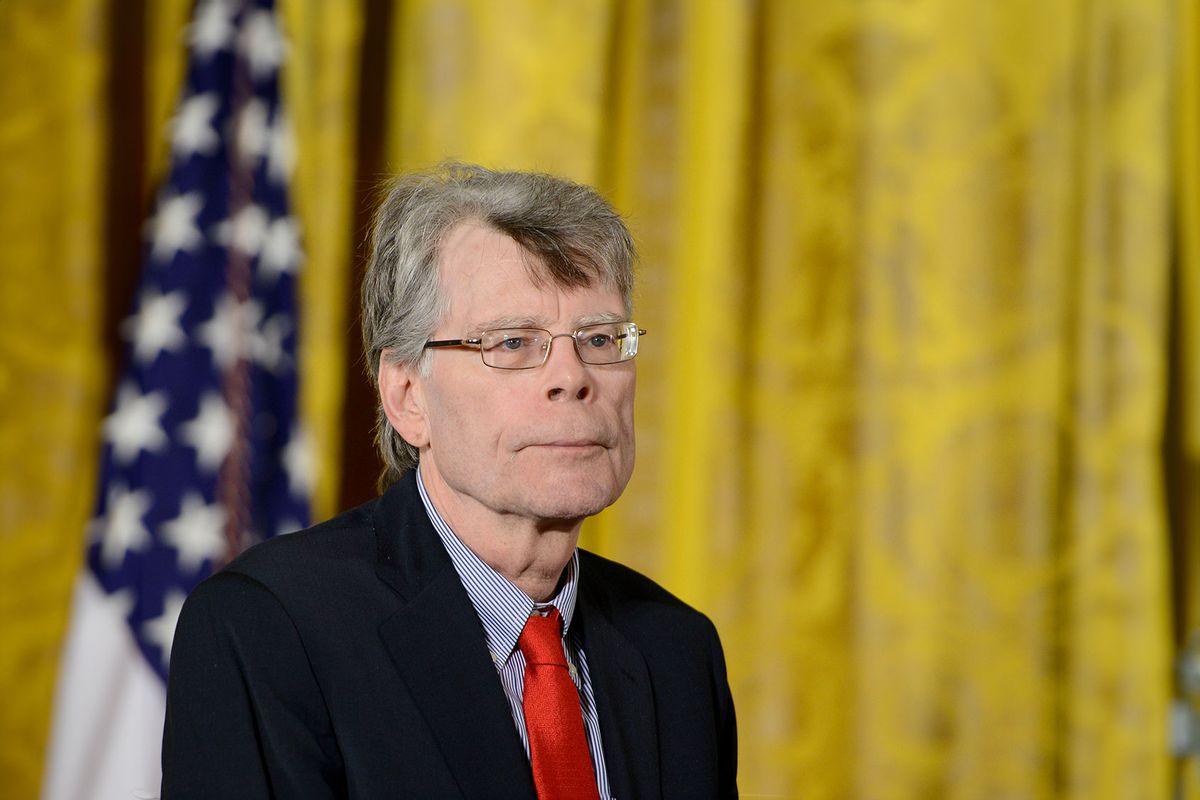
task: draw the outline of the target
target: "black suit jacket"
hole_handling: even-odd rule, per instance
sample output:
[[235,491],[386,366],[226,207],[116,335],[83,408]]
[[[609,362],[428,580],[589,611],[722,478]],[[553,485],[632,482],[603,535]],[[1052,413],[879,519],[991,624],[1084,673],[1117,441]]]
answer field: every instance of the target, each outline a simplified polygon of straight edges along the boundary
[[[423,507],[411,472],[381,497],[306,531],[276,538],[251,549],[191,593],[179,620],[172,654],[163,749],[163,797],[246,798],[536,798],[530,771],[476,613]],[[581,552],[580,592],[573,626],[578,625],[593,681],[608,774],[616,798],[700,798],[736,796],[736,740],[734,714],[720,642],[710,621],[638,573],[590,553]]]

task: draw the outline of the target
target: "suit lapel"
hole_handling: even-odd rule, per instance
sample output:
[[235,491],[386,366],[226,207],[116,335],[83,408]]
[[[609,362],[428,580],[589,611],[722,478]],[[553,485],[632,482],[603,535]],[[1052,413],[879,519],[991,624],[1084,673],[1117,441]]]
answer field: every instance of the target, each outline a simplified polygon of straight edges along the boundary
[[376,573],[407,602],[379,627],[381,638],[466,798],[535,798],[531,774],[479,622],[468,597],[423,508],[410,473],[384,496],[375,523],[379,552]]
[[606,765],[613,792],[617,798],[659,798],[661,794],[658,754],[657,722],[649,672],[640,651],[614,627],[608,616],[599,588],[592,585],[588,591],[581,591],[580,618],[584,648],[596,699]]

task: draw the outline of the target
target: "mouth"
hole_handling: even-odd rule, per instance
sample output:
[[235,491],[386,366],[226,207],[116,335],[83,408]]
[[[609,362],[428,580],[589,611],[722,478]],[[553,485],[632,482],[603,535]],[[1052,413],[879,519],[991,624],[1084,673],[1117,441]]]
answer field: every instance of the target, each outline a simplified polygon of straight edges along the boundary
[[590,440],[562,440],[526,445],[530,447],[555,448],[562,449],[578,449],[601,448],[606,447],[602,443]]
[[565,454],[585,454],[596,451],[601,451],[607,449],[608,445],[601,441],[594,439],[583,439],[569,438],[541,442],[535,442],[524,445],[521,449],[539,450],[543,452],[557,452]]

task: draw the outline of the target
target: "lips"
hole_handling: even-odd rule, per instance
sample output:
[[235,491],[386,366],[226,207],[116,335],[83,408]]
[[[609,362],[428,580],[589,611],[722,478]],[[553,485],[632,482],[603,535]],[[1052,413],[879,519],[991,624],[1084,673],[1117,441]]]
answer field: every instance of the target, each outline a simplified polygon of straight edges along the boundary
[[598,420],[578,420],[571,422],[560,420],[545,419],[543,428],[532,426],[515,433],[511,440],[515,445],[510,452],[515,452],[528,448],[553,448],[572,449],[602,448],[609,450],[619,447],[624,438],[612,427]]
[[583,449],[595,447],[610,448],[614,445],[611,437],[592,435],[579,436],[575,435],[545,439],[541,439],[524,443],[516,449],[520,450],[531,447],[560,448],[570,448]]

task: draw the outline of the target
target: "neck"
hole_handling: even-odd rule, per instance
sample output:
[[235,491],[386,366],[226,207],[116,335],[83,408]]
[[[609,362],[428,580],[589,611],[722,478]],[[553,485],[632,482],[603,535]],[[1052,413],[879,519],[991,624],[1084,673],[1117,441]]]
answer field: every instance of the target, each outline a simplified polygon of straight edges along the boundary
[[564,569],[575,551],[583,518],[559,519],[531,519],[517,514],[496,512],[475,500],[449,488],[434,469],[429,475],[423,469],[420,478],[435,508],[457,537],[479,558],[510,581],[536,602],[546,602],[554,596]]

